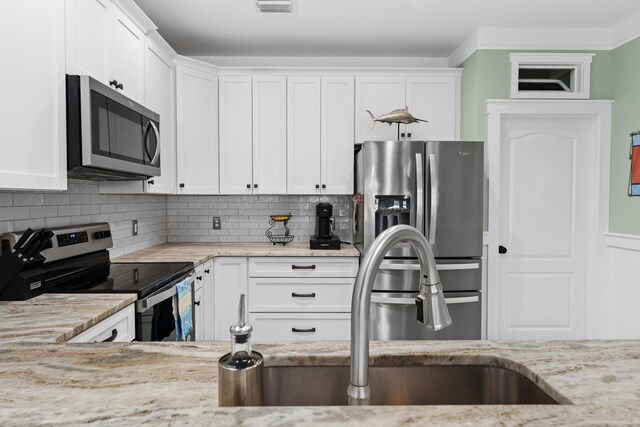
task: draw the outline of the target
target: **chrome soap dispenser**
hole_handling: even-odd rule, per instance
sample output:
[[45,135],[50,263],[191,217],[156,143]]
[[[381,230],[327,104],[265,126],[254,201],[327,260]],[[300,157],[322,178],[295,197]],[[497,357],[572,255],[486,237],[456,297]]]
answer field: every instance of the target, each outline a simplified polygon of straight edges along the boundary
[[262,375],[263,357],[260,353],[252,351],[250,337],[251,339],[252,326],[247,323],[245,309],[245,294],[241,294],[240,298],[238,323],[231,326],[230,331],[232,343],[231,351],[220,358],[218,362],[218,406],[262,406]]

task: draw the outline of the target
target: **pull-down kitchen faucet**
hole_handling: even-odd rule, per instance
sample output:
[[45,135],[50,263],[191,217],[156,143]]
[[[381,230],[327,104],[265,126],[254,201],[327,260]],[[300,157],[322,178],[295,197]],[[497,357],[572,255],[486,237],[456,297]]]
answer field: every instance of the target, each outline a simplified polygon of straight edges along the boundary
[[417,320],[431,330],[437,331],[446,327],[452,323],[444,298],[435,260],[431,249],[424,235],[415,228],[407,225],[397,225],[387,229],[376,238],[361,264],[354,288],[352,299],[351,324],[351,382],[347,391],[350,405],[369,405],[371,394],[368,371],[370,306],[372,289],[380,264],[389,250],[398,243],[404,241],[408,242],[417,254],[420,267],[420,292],[416,299],[417,311]]

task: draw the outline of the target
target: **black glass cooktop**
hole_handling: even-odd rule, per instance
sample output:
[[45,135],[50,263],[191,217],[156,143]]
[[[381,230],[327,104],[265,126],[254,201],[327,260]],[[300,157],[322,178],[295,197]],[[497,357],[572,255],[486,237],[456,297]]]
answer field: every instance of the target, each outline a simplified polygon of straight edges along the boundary
[[87,293],[137,293],[139,298],[145,297],[192,270],[194,265],[190,263],[113,263],[95,266],[71,279],[58,282],[53,286],[48,287],[46,291],[60,293],[70,292]]

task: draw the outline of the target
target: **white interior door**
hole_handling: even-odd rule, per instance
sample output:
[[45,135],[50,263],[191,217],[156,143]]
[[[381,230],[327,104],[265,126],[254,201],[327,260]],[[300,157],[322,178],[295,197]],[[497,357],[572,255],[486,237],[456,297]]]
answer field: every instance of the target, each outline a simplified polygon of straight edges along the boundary
[[499,305],[500,314],[499,339],[576,339],[585,338],[589,217],[589,172],[591,168],[594,139],[591,120],[587,118],[561,118],[532,116],[527,118],[504,118],[502,122],[500,153],[500,209],[499,242],[508,252],[499,255]]

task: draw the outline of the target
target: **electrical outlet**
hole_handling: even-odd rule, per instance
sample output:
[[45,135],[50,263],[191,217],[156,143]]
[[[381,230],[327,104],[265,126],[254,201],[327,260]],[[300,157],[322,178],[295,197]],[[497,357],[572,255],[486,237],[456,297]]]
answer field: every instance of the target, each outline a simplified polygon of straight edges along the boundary
[[138,220],[133,220],[132,225],[132,234],[133,236],[137,236],[138,234]]
[[213,222],[212,226],[213,230],[221,230],[221,218],[219,217],[213,217]]

